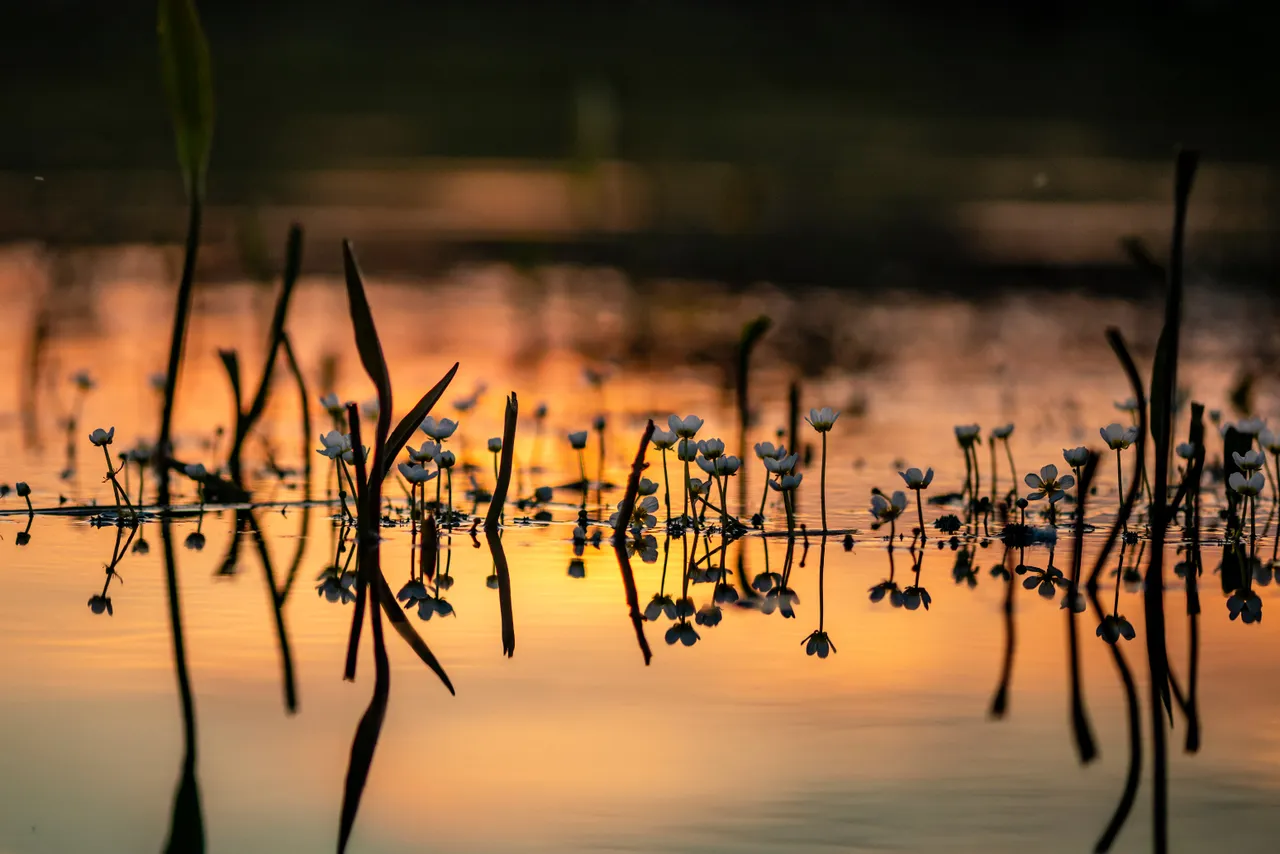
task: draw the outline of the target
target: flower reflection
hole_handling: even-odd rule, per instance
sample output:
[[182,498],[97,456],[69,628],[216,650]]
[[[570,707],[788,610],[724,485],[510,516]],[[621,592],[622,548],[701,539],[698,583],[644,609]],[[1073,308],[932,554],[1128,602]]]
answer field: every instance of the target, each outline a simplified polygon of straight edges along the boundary
[[704,604],[698,611],[695,618],[698,625],[709,627],[715,627],[722,621],[722,610],[718,605],[712,604]]
[[812,656],[816,656],[823,659],[827,658],[831,652],[837,652],[835,645],[832,643],[827,633],[819,630],[815,631],[800,642],[805,645],[807,655]]
[[1117,643],[1120,638],[1127,640],[1133,640],[1135,636],[1135,631],[1131,623],[1122,614],[1105,615],[1096,630],[1096,635],[1108,643],[1113,645]]
[[668,645],[674,645],[679,642],[688,648],[700,640],[700,636],[692,625],[682,620],[672,625],[665,633],[665,640]]
[[1051,555],[1049,568],[1045,569],[1020,563],[1014,570],[1020,575],[1028,575],[1023,581],[1023,588],[1030,590],[1035,589],[1043,597],[1049,599],[1056,595],[1057,587],[1066,587],[1066,581],[1062,572],[1052,565],[1052,557]]
[[664,616],[669,620],[676,620],[676,605],[671,596],[661,592],[654,595],[644,611],[644,617],[646,621],[653,622]]
[[338,566],[329,566],[318,577],[319,582],[316,587],[318,596],[324,597],[328,602],[336,604],[349,604],[355,600],[353,589],[356,578],[356,573],[348,571],[342,571]]
[[888,594],[891,604],[895,607],[902,607],[903,604],[902,593],[897,584],[891,580],[884,580],[869,589],[869,598],[872,603],[877,603],[882,601]]
[[785,618],[791,619],[795,617],[794,606],[800,602],[798,595],[792,588],[779,585],[768,592],[765,596],[760,608],[762,613],[769,615],[777,611]]
[[1231,595],[1227,601],[1229,616],[1232,621],[1240,618],[1241,622],[1247,624],[1260,622],[1262,615],[1262,601],[1260,596],[1251,589],[1242,588]]

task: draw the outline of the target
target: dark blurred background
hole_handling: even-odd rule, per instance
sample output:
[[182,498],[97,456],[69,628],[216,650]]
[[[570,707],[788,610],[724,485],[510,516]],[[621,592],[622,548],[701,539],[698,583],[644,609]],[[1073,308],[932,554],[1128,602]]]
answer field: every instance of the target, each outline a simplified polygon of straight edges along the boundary
[[[1275,12],[1240,0],[1130,0],[988,4],[933,2],[758,3],[690,0],[379,2],[205,0],[200,6],[214,59],[218,127],[210,169],[209,266],[213,275],[271,256],[288,220],[300,217],[319,239],[355,236],[387,266],[418,269],[475,255],[531,262],[574,260],[608,263],[647,273],[859,285],[995,271],[1128,269],[1120,238],[1137,235],[1159,252],[1168,229],[1171,155],[1177,143],[1200,147],[1207,158],[1192,208],[1193,256],[1204,266],[1261,282],[1279,267]],[[87,243],[180,240],[183,202],[157,70],[153,2],[46,1],[6,4],[0,46],[6,84],[0,92],[8,132],[0,136],[0,239]]]

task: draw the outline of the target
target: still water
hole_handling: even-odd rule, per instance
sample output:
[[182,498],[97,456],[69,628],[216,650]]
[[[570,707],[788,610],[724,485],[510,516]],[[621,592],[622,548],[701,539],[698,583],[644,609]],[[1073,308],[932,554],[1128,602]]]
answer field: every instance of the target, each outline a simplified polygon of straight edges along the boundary
[[[1078,616],[1083,688],[1100,758],[1082,766],[1071,737],[1066,609],[1013,576],[1015,649],[1006,715],[988,714],[1004,660],[1006,582],[998,570],[1020,562],[997,538],[967,537],[953,550],[931,523],[959,505],[925,504],[930,537],[917,562],[906,537],[891,550],[869,514],[870,489],[898,489],[903,465],[935,468],[931,496],[960,490],[966,473],[953,425],[1015,423],[1011,446],[1020,479],[1079,443],[1100,447],[1098,427],[1129,418],[1112,404],[1130,394],[1101,330],[1118,325],[1146,366],[1159,328],[1159,304],[1029,288],[983,302],[890,291],[871,301],[839,289],[728,289],[709,282],[630,282],[613,271],[474,265],[434,281],[386,280],[365,271],[401,413],[457,360],[462,368],[435,414],[459,418],[455,502],[463,511],[486,512],[465,493],[494,483],[486,439],[501,434],[505,393],[521,398],[513,498],[578,481],[580,465],[565,436],[607,416],[603,459],[592,432],[584,460],[590,478],[623,484],[647,417],[696,413],[737,452],[732,360],[743,323],[765,313],[775,324],[753,357],[751,446],[786,426],[788,383],[799,379],[802,405],[843,410],[828,443],[828,537],[798,537],[790,549],[794,615],[725,603],[719,625],[693,625],[695,644],[669,643],[666,616],[641,626],[654,657],[646,667],[612,548],[573,544],[581,491],[557,487],[545,522],[511,504],[502,538],[510,570],[516,649],[506,657],[491,551],[461,528],[440,541],[450,614],[411,618],[457,687],[455,697],[391,634],[391,701],[351,841],[350,851],[990,852],[1091,850],[1120,798],[1129,754],[1124,692],[1091,610]],[[297,391],[282,371],[249,455],[268,572],[251,530],[224,506],[180,517],[171,525],[196,726],[195,770],[209,851],[332,851],[353,733],[372,691],[373,663],[366,642],[354,685],[341,679],[353,606],[319,589],[342,536],[332,501],[333,478],[315,435],[305,436],[312,481],[304,485]],[[185,757],[160,523],[143,524],[103,593],[118,531],[81,515],[38,514],[29,527],[22,498],[0,500],[0,644],[0,852],[161,851]],[[0,252],[4,370],[0,374],[0,483],[29,482],[36,509],[112,502],[91,428],[115,426],[118,452],[155,435],[160,402],[147,377],[165,366],[174,259],[147,247],[52,254],[21,246]],[[1280,674],[1274,623],[1231,620],[1216,569],[1222,552],[1221,485],[1207,478],[1198,670],[1202,747],[1185,755],[1186,719],[1177,713],[1169,737],[1172,850],[1273,851],[1280,797]],[[183,458],[219,465],[232,403],[216,350],[235,346],[252,389],[266,342],[273,288],[238,282],[197,291],[174,432]],[[1227,391],[1271,356],[1274,309],[1201,280],[1190,290],[1182,378],[1196,399],[1232,418]],[[320,277],[301,281],[288,325],[310,395],[313,435],[329,427],[319,393],[363,402],[374,394],[355,357],[342,282]],[[784,571],[787,538],[752,532],[709,560],[728,574],[687,587],[697,609],[731,586],[743,602],[757,574]],[[658,524],[655,554],[631,558],[641,609],[657,594],[682,595],[683,540],[666,541]],[[1186,685],[1189,623],[1175,536],[1166,567],[1169,656]],[[1085,572],[1117,508],[1113,460],[1105,456],[1088,510]],[[1118,602],[1138,636],[1119,643],[1146,702],[1141,592],[1123,583]],[[798,498],[800,523],[819,530],[819,438],[802,423],[800,437],[813,451]],[[410,579],[411,529],[385,527],[382,566],[393,591]],[[1150,760],[1132,814],[1113,851],[1150,850]],[[761,501],[765,469],[748,449],[728,503],[746,520]],[[895,583],[927,588],[932,605],[912,611],[868,594],[892,573]],[[1270,487],[1259,504],[1259,556],[1265,565],[1275,546]],[[588,493],[588,517],[607,519],[622,489]],[[1252,402],[1259,415],[1280,415],[1275,389],[1259,379]],[[838,651],[824,659],[806,654],[805,639],[821,625]],[[1052,564],[1071,573],[1070,524],[1062,524]],[[763,514],[770,533],[785,528],[776,491]],[[1110,605],[1118,554],[1103,572],[1101,600]],[[68,377],[87,368],[97,386],[80,394]],[[1034,545],[1020,560],[1045,568],[1049,550]],[[296,688],[296,714],[287,711],[286,659]],[[984,493],[992,473],[985,443],[978,451]],[[1269,599],[1270,571],[1258,570],[1254,590]],[[996,490],[1012,479],[1000,446]],[[406,504],[403,489],[387,484],[393,513]],[[196,511],[196,493],[180,478],[181,503]],[[651,448],[649,476],[661,483],[660,457]],[[1208,458],[1222,456],[1211,427]],[[198,529],[204,548],[183,547]]]

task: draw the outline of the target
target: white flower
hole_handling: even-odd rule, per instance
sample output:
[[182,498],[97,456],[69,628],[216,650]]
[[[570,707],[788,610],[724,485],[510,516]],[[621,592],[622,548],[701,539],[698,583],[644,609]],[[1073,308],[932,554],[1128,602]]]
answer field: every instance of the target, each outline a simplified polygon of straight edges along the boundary
[[360,405],[360,411],[364,418],[368,420],[377,420],[380,414],[380,404],[377,398],[364,401]]
[[704,423],[704,420],[694,415],[689,415],[682,419],[675,415],[670,415],[668,421],[668,426],[678,437],[687,439],[693,438]]
[[148,379],[149,384],[153,390],[159,393],[164,393],[167,380],[167,375],[161,372],[151,373]]
[[698,457],[698,443],[689,439],[681,439],[677,447],[677,457],[680,461],[687,462],[694,462]]
[[777,480],[769,480],[769,486],[774,489],[781,491],[791,491],[796,489],[802,481],[803,477],[803,473],[784,474]]
[[1114,402],[1114,406],[1118,410],[1130,413],[1137,413],[1139,409],[1139,404],[1135,398],[1130,397],[1124,400]]
[[321,434],[319,438],[323,447],[317,452],[331,459],[337,459],[351,449],[351,437],[334,431],[330,431],[326,434]]
[[697,464],[705,473],[717,475],[731,475],[736,473],[740,467],[740,460],[735,456],[729,455],[712,459],[702,458],[697,459]]
[[1261,493],[1265,484],[1264,476],[1261,471],[1257,471],[1247,478],[1241,472],[1233,472],[1229,478],[1229,485],[1231,489],[1241,495],[1250,496],[1256,496]]
[[775,446],[769,442],[762,442],[754,445],[754,451],[759,459],[763,460],[770,459],[779,459],[786,456],[786,449],[781,445]]
[[1057,469],[1055,465],[1050,464],[1043,467],[1038,475],[1034,473],[1027,474],[1024,480],[1027,486],[1035,490],[1026,497],[1030,500],[1038,500],[1047,497],[1051,503],[1055,503],[1065,497],[1065,490],[1075,485],[1075,478],[1071,475],[1065,475],[1059,478]]
[[958,425],[953,428],[957,439],[962,447],[967,447],[973,444],[978,438],[980,434],[980,427],[978,424]]
[[568,439],[575,450],[581,450],[585,448],[588,436],[588,432],[584,430],[568,433]]
[[411,483],[424,483],[434,478],[438,475],[438,470],[429,471],[417,464],[401,462],[398,466],[398,470],[403,477]]
[[500,453],[503,445],[502,438],[498,437],[488,439],[488,450],[492,453]]
[[638,483],[638,494],[641,496],[649,496],[654,495],[657,491],[658,487],[657,483],[647,478],[642,477]]
[[71,381],[77,388],[80,392],[87,392],[95,388],[96,384],[89,372],[86,370],[80,370],[71,376]]
[[344,408],[336,393],[330,393],[319,397],[319,403],[331,417],[340,418],[344,416]]
[[204,480],[208,474],[204,465],[200,463],[185,465],[184,471],[187,476],[194,480]]
[[442,469],[450,469],[456,464],[456,458],[453,452],[449,451],[441,451],[437,461],[438,466]]
[[91,443],[97,446],[104,446],[112,444],[114,436],[114,426],[105,431],[100,428],[94,429],[89,436]]
[[808,416],[805,420],[817,431],[821,433],[827,432],[831,430],[840,413],[829,407],[823,407],[820,409],[811,409]]
[[871,513],[879,522],[887,522],[898,518],[907,506],[907,499],[904,491],[899,490],[894,492],[891,499],[887,499],[880,493],[873,494],[871,501]]
[[440,447],[437,443],[428,441],[423,443],[420,448],[416,450],[411,446],[406,447],[411,461],[420,464],[428,462],[437,462],[440,452]]
[[713,438],[713,439],[702,440],[697,443],[699,452],[709,460],[714,460],[719,457],[724,453],[725,447],[723,440]]
[[[635,503],[629,527],[650,528],[656,525],[657,520],[654,514],[658,508],[658,500],[652,496],[648,496]],[[617,524],[619,513],[615,511],[607,522],[612,526]],[[623,502],[619,502],[618,507],[620,512]]]
[[660,428],[655,428],[652,437],[652,442],[655,448],[662,450],[668,450],[674,446],[678,438],[674,432],[665,431]]
[[[355,451],[354,447],[348,447],[341,455],[342,460],[349,464],[354,464],[355,458]],[[361,459],[364,460],[368,458],[369,450],[368,446],[361,446]],[[346,436],[348,443],[351,441],[349,436]]]
[[1258,435],[1258,441],[1260,446],[1267,451],[1276,456],[1280,456],[1280,436],[1268,429],[1263,429]]
[[934,473],[932,468],[928,468],[926,472],[922,473],[920,469],[913,467],[904,472],[899,472],[909,489],[918,490],[927,488],[930,484],[933,478]]
[[1237,452],[1232,452],[1232,457],[1236,465],[1244,472],[1253,472],[1262,469],[1265,465],[1265,454],[1261,451],[1250,449],[1243,455]]
[[690,478],[689,483],[690,492],[695,496],[706,497],[710,496],[710,481],[704,482],[698,478]]
[[1138,430],[1137,426],[1125,427],[1117,423],[1112,423],[1104,428],[1100,428],[1100,435],[1111,450],[1125,450],[1138,438]]
[[1241,419],[1236,423],[1235,428],[1239,433],[1247,435],[1256,435],[1266,428],[1265,421],[1260,418],[1252,417]]
[[458,423],[448,418],[436,419],[432,416],[426,416],[419,428],[429,437],[439,442],[447,439],[452,436],[458,427]]
[[152,446],[144,440],[139,440],[138,444],[127,455],[130,460],[139,464],[146,464],[151,460],[154,450]]
[[1014,430],[1014,423],[1008,423],[1008,424],[991,429],[991,439],[1006,439],[1011,435]]
[[1066,463],[1073,468],[1078,468],[1083,466],[1087,463],[1089,455],[1088,449],[1084,446],[1080,446],[1072,449],[1063,449],[1063,456]]
[[1185,460],[1189,460],[1193,459],[1196,453],[1196,446],[1188,441],[1177,445],[1175,450],[1178,456]]
[[792,454],[774,458],[765,458],[763,461],[768,472],[775,474],[789,474],[793,472],[799,460],[799,454]]

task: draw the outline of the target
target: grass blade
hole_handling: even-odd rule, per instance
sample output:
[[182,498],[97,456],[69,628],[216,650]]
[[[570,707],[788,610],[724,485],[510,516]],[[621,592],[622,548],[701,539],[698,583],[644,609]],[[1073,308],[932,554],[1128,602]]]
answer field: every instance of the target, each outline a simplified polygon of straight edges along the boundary
[[422,397],[412,410],[401,419],[386,441],[383,457],[383,477],[388,475],[399,453],[405,446],[447,388],[458,371],[459,363],[455,362],[451,369]]
[[393,628],[419,657],[440,679],[451,694],[457,694],[450,679],[425,642],[417,632],[399,606],[383,574],[379,570],[373,574],[371,582],[376,598],[389,619]]
[[513,657],[515,646],[515,633],[509,569],[500,534],[496,529],[486,531],[486,537],[493,559],[498,582],[503,653],[508,657]]
[[505,503],[512,471],[515,438],[518,415],[518,400],[514,390],[507,400],[505,415],[503,441],[499,471],[497,480],[487,513],[484,527],[488,534],[496,533]]
[[190,200],[203,199],[206,170],[212,141],[214,121],[214,99],[209,48],[201,24],[194,0],[159,0],[157,19],[161,76],[174,128],[177,151],[186,189]]
[[346,850],[369,774],[384,720],[389,698],[390,672],[380,612],[375,606],[370,612],[375,662],[375,683],[372,698],[357,727],[353,740],[344,787],[337,851],[341,854]]
[[652,653],[644,633],[643,623],[634,576],[626,550],[627,525],[633,513],[640,478],[645,466],[644,459],[645,453],[655,428],[654,422],[650,420],[645,429],[634,461],[623,503],[619,506],[619,514],[612,540],[623,581],[630,617],[646,667],[650,664]]
[[1082,764],[1086,764],[1097,757],[1097,749],[1084,700],[1080,668],[1079,641],[1077,627],[1077,614],[1073,604],[1078,593],[1083,559],[1085,526],[1085,507],[1099,461],[1098,453],[1090,452],[1087,461],[1080,474],[1074,531],[1074,549],[1071,576],[1068,591],[1069,605],[1066,609],[1068,626],[1070,684],[1071,688],[1071,718],[1077,751]]
[[194,700],[188,671],[175,557],[170,520],[167,515],[161,518],[161,531],[166,573],[166,584],[175,671],[179,689],[183,722],[184,754],[182,773],[175,795],[168,838],[164,850],[168,854],[197,854],[206,850],[199,790],[196,774],[197,745]]

